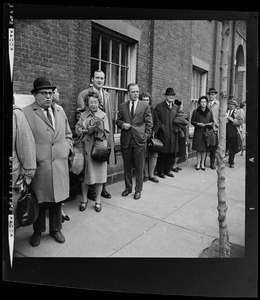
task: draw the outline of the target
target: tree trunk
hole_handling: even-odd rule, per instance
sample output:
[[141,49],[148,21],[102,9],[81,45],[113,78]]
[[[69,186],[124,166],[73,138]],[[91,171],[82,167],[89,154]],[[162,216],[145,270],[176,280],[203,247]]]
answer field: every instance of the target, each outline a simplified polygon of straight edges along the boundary
[[218,147],[216,153],[217,170],[218,178],[217,182],[218,192],[218,206],[219,236],[219,257],[223,258],[230,256],[230,246],[228,233],[226,216],[226,212],[228,208],[226,205],[226,195],[225,188],[226,190],[225,172],[226,156],[225,158],[226,146],[226,122],[227,100],[227,81],[228,59],[228,41],[230,33],[230,21],[222,21],[222,42],[221,53],[220,76],[220,93],[219,128],[219,140]]

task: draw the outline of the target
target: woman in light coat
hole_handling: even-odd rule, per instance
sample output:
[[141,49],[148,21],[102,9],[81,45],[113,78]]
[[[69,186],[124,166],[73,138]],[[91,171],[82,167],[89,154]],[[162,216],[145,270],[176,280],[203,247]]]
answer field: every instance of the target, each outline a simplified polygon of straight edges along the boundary
[[95,210],[100,213],[101,209],[101,192],[103,187],[103,183],[107,182],[107,162],[100,162],[95,160],[91,157],[91,153],[95,140],[98,144],[107,146],[109,133],[109,127],[108,118],[106,113],[99,109],[99,96],[96,91],[91,91],[86,94],[85,99],[85,110],[80,116],[79,120],[75,126],[77,135],[82,137],[82,141],[84,149],[85,163],[83,174],[81,176],[82,183],[81,185],[83,198],[79,208],[83,212],[86,208],[88,200],[87,196],[88,192],[89,186],[95,184],[96,196]]

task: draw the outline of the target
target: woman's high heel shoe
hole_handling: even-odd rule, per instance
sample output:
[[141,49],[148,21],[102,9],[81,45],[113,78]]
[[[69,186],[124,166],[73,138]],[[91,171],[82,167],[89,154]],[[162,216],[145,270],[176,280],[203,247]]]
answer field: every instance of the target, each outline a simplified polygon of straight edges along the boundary
[[81,202],[79,208],[80,211],[84,211],[85,210],[87,206],[87,202]]
[[95,210],[96,212],[100,212],[102,208],[101,203],[96,203],[95,206]]

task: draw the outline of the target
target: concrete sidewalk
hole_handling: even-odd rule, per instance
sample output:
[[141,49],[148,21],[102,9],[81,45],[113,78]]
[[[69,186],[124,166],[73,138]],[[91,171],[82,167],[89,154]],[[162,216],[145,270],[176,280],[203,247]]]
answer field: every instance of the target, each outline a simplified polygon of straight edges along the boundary
[[[94,201],[89,201],[87,208],[84,212],[79,212],[79,204],[82,198],[79,194],[75,199],[65,203],[64,209],[71,219],[64,222],[62,231],[66,239],[65,244],[58,244],[48,233],[48,220],[46,232],[42,235],[41,244],[37,248],[30,247],[29,240],[33,232],[32,226],[17,229],[15,236],[15,257],[170,257],[195,258],[199,257],[203,250],[211,245],[212,241],[219,237],[217,187],[217,172],[208,167],[204,170],[195,171],[196,158],[190,158],[188,163],[184,162],[181,166],[183,170],[175,174],[174,178],[167,177],[163,179],[159,178],[160,182],[156,183],[149,181],[145,182],[141,199],[135,201],[132,194],[122,198],[121,194],[124,189],[124,180],[108,186],[107,190],[113,195],[111,199],[102,198],[102,211],[98,214],[94,209]],[[238,153],[235,157],[235,169],[226,167],[226,181],[227,219],[230,243],[244,247],[245,237],[245,152],[243,157]],[[207,157],[207,167],[209,162]]]

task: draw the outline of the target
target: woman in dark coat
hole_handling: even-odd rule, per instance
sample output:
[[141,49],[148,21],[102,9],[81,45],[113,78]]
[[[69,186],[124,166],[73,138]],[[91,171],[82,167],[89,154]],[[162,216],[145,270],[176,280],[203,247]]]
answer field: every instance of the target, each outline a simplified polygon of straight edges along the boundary
[[205,159],[207,151],[207,148],[206,143],[204,137],[204,133],[206,126],[212,127],[214,122],[213,120],[213,116],[212,112],[207,106],[208,100],[206,96],[201,96],[198,101],[198,108],[193,111],[191,120],[191,124],[195,127],[192,146],[192,149],[197,151],[196,158],[197,156],[197,161],[196,170],[200,170],[201,168],[204,172],[205,170]]

